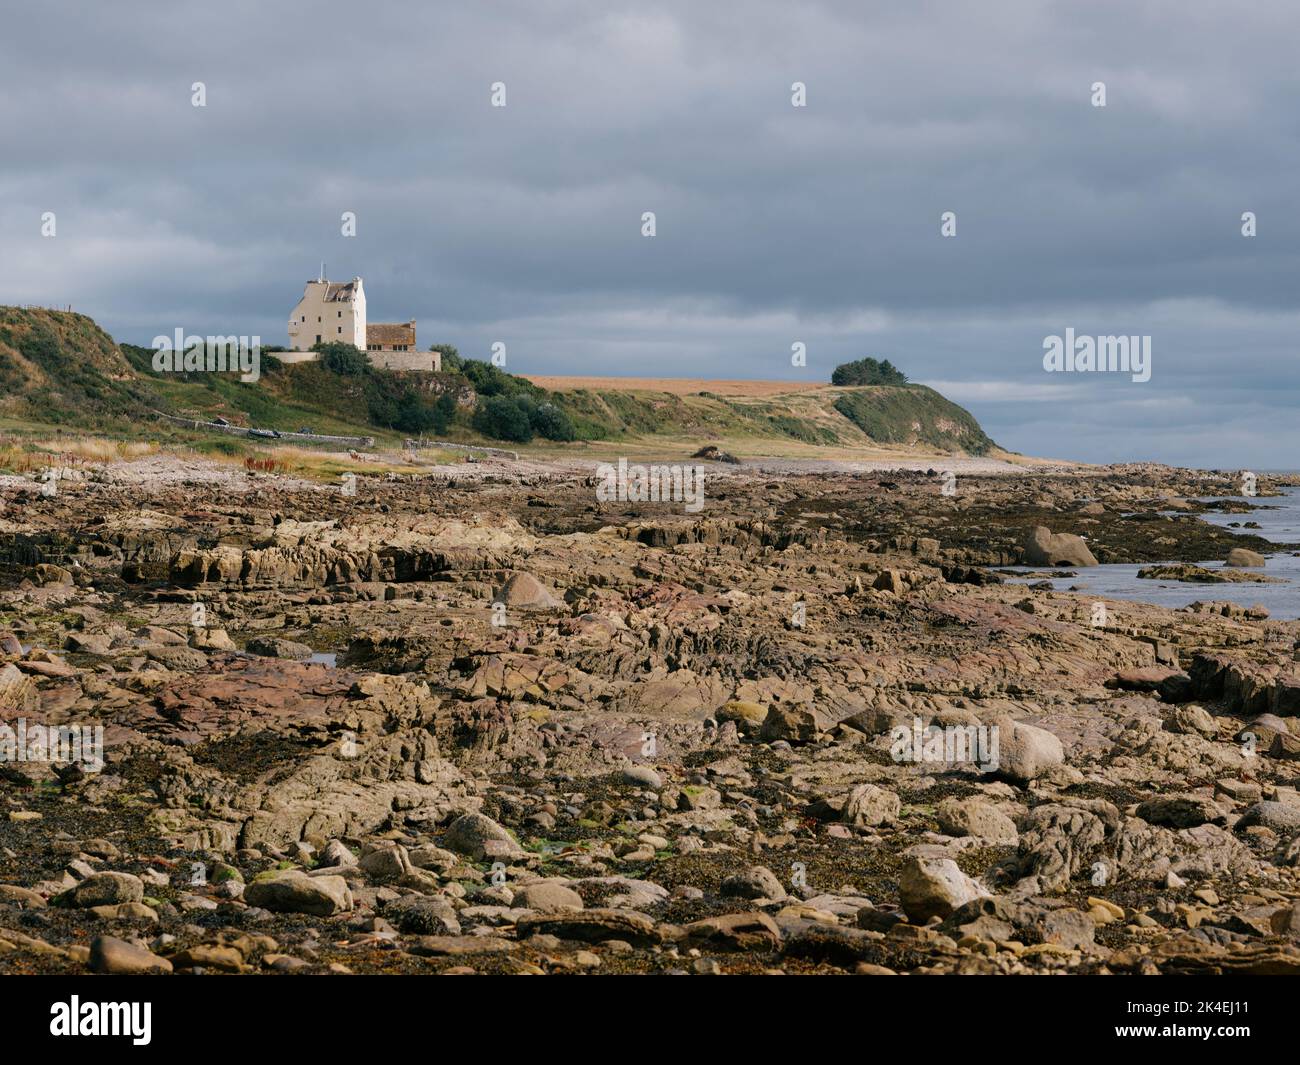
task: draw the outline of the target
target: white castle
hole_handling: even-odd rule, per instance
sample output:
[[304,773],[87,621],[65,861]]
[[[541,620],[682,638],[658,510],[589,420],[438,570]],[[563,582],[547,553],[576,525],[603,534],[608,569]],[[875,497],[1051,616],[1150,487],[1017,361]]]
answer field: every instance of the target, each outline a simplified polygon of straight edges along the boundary
[[417,347],[415,319],[404,323],[367,323],[366,298],[362,278],[356,277],[343,284],[325,279],[323,267],[319,277],[307,282],[303,295],[293,310],[288,323],[289,351],[275,356],[286,362],[314,361],[318,354],[310,350],[316,343],[344,342],[368,353],[371,363],[377,367],[390,369],[436,371],[441,369],[441,354],[435,351],[420,352]]

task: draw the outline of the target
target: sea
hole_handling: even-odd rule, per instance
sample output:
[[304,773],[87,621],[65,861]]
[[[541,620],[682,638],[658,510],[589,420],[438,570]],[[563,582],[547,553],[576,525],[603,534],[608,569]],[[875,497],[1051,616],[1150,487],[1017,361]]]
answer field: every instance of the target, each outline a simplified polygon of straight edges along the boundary
[[[1230,601],[1244,606],[1263,605],[1273,620],[1300,620],[1300,554],[1282,550],[1262,552],[1268,562],[1261,572],[1270,577],[1283,578],[1284,583],[1240,583],[1206,584],[1136,578],[1139,570],[1158,563],[1106,564],[1074,570],[1073,577],[1046,578],[1039,567],[1008,567],[1035,581],[1048,580],[1057,591],[1072,589],[1101,598],[1135,601],[1176,608],[1198,601]],[[1244,515],[1211,511],[1199,516],[1201,520],[1224,527],[1234,523],[1256,522],[1260,528],[1229,530],[1254,535],[1277,544],[1300,544],[1300,487],[1285,487],[1280,496],[1265,496],[1245,500],[1259,508]],[[1222,561],[1196,563],[1209,570],[1222,568]],[[1198,497],[1206,501],[1215,497]],[[1229,497],[1241,502],[1242,497]]]

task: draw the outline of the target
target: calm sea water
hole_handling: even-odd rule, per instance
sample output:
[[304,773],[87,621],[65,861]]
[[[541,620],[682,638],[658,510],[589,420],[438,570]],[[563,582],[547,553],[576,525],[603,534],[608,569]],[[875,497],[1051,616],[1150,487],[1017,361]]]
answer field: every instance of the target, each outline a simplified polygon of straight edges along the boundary
[[[1230,601],[1244,606],[1261,605],[1268,609],[1271,619],[1294,620],[1300,618],[1300,558],[1286,551],[1266,552],[1267,566],[1261,572],[1271,577],[1284,578],[1285,584],[1199,584],[1136,578],[1137,572],[1152,563],[1103,565],[1077,570],[1077,577],[1049,579],[1054,588],[1061,591],[1076,587],[1084,593],[1112,599],[1129,600],[1177,608],[1199,600]],[[1232,530],[1255,535],[1276,543],[1300,543],[1300,488],[1286,488],[1283,495],[1246,500],[1262,508],[1246,514],[1227,514],[1212,512],[1201,515],[1201,520],[1224,527],[1234,523],[1256,522],[1261,528]],[[1042,580],[1039,568],[1011,567],[1035,580]],[[1198,563],[1209,570],[1222,568],[1222,562]]]

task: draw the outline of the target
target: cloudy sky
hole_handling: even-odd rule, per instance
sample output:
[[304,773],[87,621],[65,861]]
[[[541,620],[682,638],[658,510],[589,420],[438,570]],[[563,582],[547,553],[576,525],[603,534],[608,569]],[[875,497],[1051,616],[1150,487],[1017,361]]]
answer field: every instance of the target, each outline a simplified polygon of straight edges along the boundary
[[[1300,243],[1300,66],[1294,61],[1300,11],[1291,0],[941,3],[747,0],[744,4],[567,2],[403,3],[41,3],[7,11],[0,56],[0,303],[72,304],[127,342],[174,332],[256,334],[283,345],[288,313],[324,260],[331,278],[365,277],[371,320],[418,319],[421,346],[444,340],[479,358],[502,340],[515,373],[827,379],[835,363],[867,355],[885,358],[969,408],[1001,445],[1027,453],[1097,461],[1152,459],[1212,467],[1300,468]],[[1045,372],[1042,341],[1071,327],[1080,335],[1138,334],[1152,337],[1152,377]],[[791,366],[792,343],[807,344],[808,366]],[[41,237],[42,213],[55,212],[57,236]],[[342,212],[356,212],[356,237],[342,236]],[[941,215],[956,213],[956,237],[941,236]],[[806,84],[806,107],[791,106],[793,82]],[[205,83],[206,107],[192,107],[192,83]],[[642,236],[643,212],[656,213],[656,236]],[[1257,236],[1242,236],[1245,211],[1257,216]],[[491,106],[495,82],[505,84],[506,107]],[[1093,106],[1093,83],[1105,83],[1106,107]]]

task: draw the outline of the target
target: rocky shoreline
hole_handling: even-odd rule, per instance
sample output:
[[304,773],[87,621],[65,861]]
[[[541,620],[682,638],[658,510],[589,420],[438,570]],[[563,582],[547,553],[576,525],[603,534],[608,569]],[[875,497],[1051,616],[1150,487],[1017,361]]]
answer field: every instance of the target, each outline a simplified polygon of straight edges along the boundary
[[[598,503],[590,474],[570,465],[485,461],[468,477],[358,478],[355,495],[270,476],[139,476],[123,464],[62,484],[56,497],[9,478],[0,491],[0,725],[102,729],[104,768],[35,759],[0,761],[0,972],[711,973],[1300,973],[1300,624],[1222,602],[1175,610],[1009,583],[997,570],[1018,564],[1201,563],[1278,546],[1198,520],[1206,498],[1236,494],[1235,476],[1146,465],[960,474],[955,486],[935,471],[709,469],[708,505]],[[1264,477],[1243,515],[1281,483]]]

